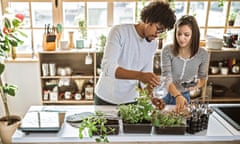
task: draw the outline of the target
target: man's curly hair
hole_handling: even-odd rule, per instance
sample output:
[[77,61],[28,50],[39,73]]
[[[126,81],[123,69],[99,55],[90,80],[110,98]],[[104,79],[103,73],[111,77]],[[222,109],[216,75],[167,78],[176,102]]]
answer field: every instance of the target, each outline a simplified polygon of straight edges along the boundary
[[171,8],[169,4],[169,3],[164,2],[160,1],[154,1],[156,2],[151,2],[150,4],[143,8],[143,10],[141,12],[141,18],[142,22],[147,23],[158,23],[162,24],[165,28],[170,29],[172,29],[174,26],[176,19],[175,13],[174,12]]

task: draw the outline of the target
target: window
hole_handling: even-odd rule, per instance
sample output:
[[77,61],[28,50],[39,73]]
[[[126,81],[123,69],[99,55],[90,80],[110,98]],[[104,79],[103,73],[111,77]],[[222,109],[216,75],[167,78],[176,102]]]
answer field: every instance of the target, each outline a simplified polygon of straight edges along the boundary
[[[113,25],[127,23],[137,23],[140,18],[140,12],[143,7],[148,4],[151,0],[139,1],[141,0],[93,0],[89,1],[83,0],[58,0],[58,4],[57,4],[51,0],[10,0],[9,5],[16,12],[23,13],[25,17],[25,22],[24,31],[28,34],[28,38],[24,38],[25,41],[24,45],[17,48],[18,55],[23,53],[31,55],[34,51],[36,53],[40,50],[42,50],[42,39],[45,28],[49,23],[50,26],[60,24],[63,26],[63,32],[61,38],[62,39],[68,40],[68,31],[74,31],[74,38],[79,39],[79,34],[78,21],[81,19],[85,20],[87,27],[87,36],[88,42],[95,46],[97,45],[99,38],[102,34],[107,36],[109,30]],[[175,11],[177,18],[185,14],[190,14],[195,16],[200,27],[201,33],[201,39],[204,39],[209,36],[221,37],[225,33],[229,32],[236,33],[240,33],[240,19],[234,26],[228,26],[228,15],[232,12],[240,13],[240,6],[240,0],[225,0],[224,6],[220,7],[218,5],[218,0],[174,0],[171,4]],[[1,13],[5,9],[8,0],[2,0]],[[173,34],[170,30],[169,35]]]

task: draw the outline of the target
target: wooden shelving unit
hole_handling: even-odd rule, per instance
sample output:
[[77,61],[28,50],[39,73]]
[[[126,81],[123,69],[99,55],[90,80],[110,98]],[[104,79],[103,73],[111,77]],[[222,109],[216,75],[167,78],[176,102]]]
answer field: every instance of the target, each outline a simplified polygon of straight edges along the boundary
[[240,61],[240,50],[236,48],[221,48],[223,49],[215,50],[209,49],[210,57],[210,62],[208,79],[208,83],[211,82],[212,82],[215,84],[221,85],[227,88],[227,90],[224,95],[218,96],[216,96],[212,95],[212,98],[209,99],[209,102],[214,103],[239,103],[240,101],[240,93],[235,91],[233,88],[233,86],[240,85],[240,73],[234,74],[232,73],[230,67],[227,75],[224,75],[220,73],[220,72],[216,74],[211,74],[210,69],[211,64],[213,64],[213,62],[224,61],[234,58],[235,58],[237,63],[239,63]]
[[[53,104],[65,105],[66,104],[93,104],[93,99],[87,99],[83,97],[84,84],[90,80],[93,82],[93,96],[94,94],[94,88],[97,80],[96,69],[96,62],[97,64],[96,55],[96,51],[93,49],[72,49],[70,50],[63,50],[49,51],[45,51],[39,52],[39,66],[41,71],[40,73],[42,96],[42,104],[50,105]],[[43,76],[42,66],[43,62],[48,64],[53,63],[56,65],[56,75],[52,76],[51,75]],[[62,69],[66,68],[70,68],[72,72],[70,75],[60,75],[58,71],[60,67]],[[57,98],[51,99],[50,93],[53,92],[54,87],[58,87]],[[86,64],[86,56],[89,55],[92,59],[92,64]],[[82,98],[80,100],[76,100],[73,96],[77,93],[82,94]],[[60,86],[60,81],[68,80],[71,82],[67,85]],[[71,92],[70,98],[66,99],[63,94],[67,91]],[[48,91],[48,97],[44,96],[46,91]]]

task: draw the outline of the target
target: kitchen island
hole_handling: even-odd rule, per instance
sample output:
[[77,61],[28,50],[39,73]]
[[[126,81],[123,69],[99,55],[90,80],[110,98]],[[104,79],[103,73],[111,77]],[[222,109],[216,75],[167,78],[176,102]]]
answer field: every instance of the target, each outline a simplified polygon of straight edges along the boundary
[[[122,132],[122,128],[120,126],[120,131],[118,135],[114,135],[108,136],[110,143],[117,144],[124,143],[131,144],[158,144],[156,143],[173,144],[177,143],[180,144],[200,144],[204,143],[213,144],[240,144],[240,132],[233,127],[219,115],[215,111],[210,115],[208,129],[195,134],[191,134],[185,133],[185,135],[158,135],[153,133],[149,134],[126,134]],[[97,110],[100,110],[104,112],[113,114],[117,114],[117,109],[113,106],[95,106],[91,105],[77,106],[62,106],[59,105],[55,106],[31,106],[27,113],[34,112],[52,112],[65,113],[65,121],[58,132],[29,132],[31,133],[22,132],[19,128],[12,137],[12,142],[15,144],[38,144],[43,143],[47,144],[52,143],[65,143],[63,144],[85,143],[90,144],[95,143],[95,139],[87,137],[87,134],[82,140],[78,136],[79,132],[77,128],[73,126],[66,122],[66,117],[70,115],[77,114],[83,112],[93,112]],[[169,109],[173,108],[172,106],[168,106],[165,108]]]

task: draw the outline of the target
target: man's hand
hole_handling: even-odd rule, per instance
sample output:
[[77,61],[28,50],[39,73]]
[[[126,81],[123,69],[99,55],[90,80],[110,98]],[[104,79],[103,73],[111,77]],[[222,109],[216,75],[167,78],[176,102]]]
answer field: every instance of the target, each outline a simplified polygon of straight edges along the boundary
[[148,84],[148,86],[152,89],[160,84],[160,77],[154,74],[155,73],[147,72],[142,72],[140,79],[139,77],[140,81],[142,81],[144,83]]

